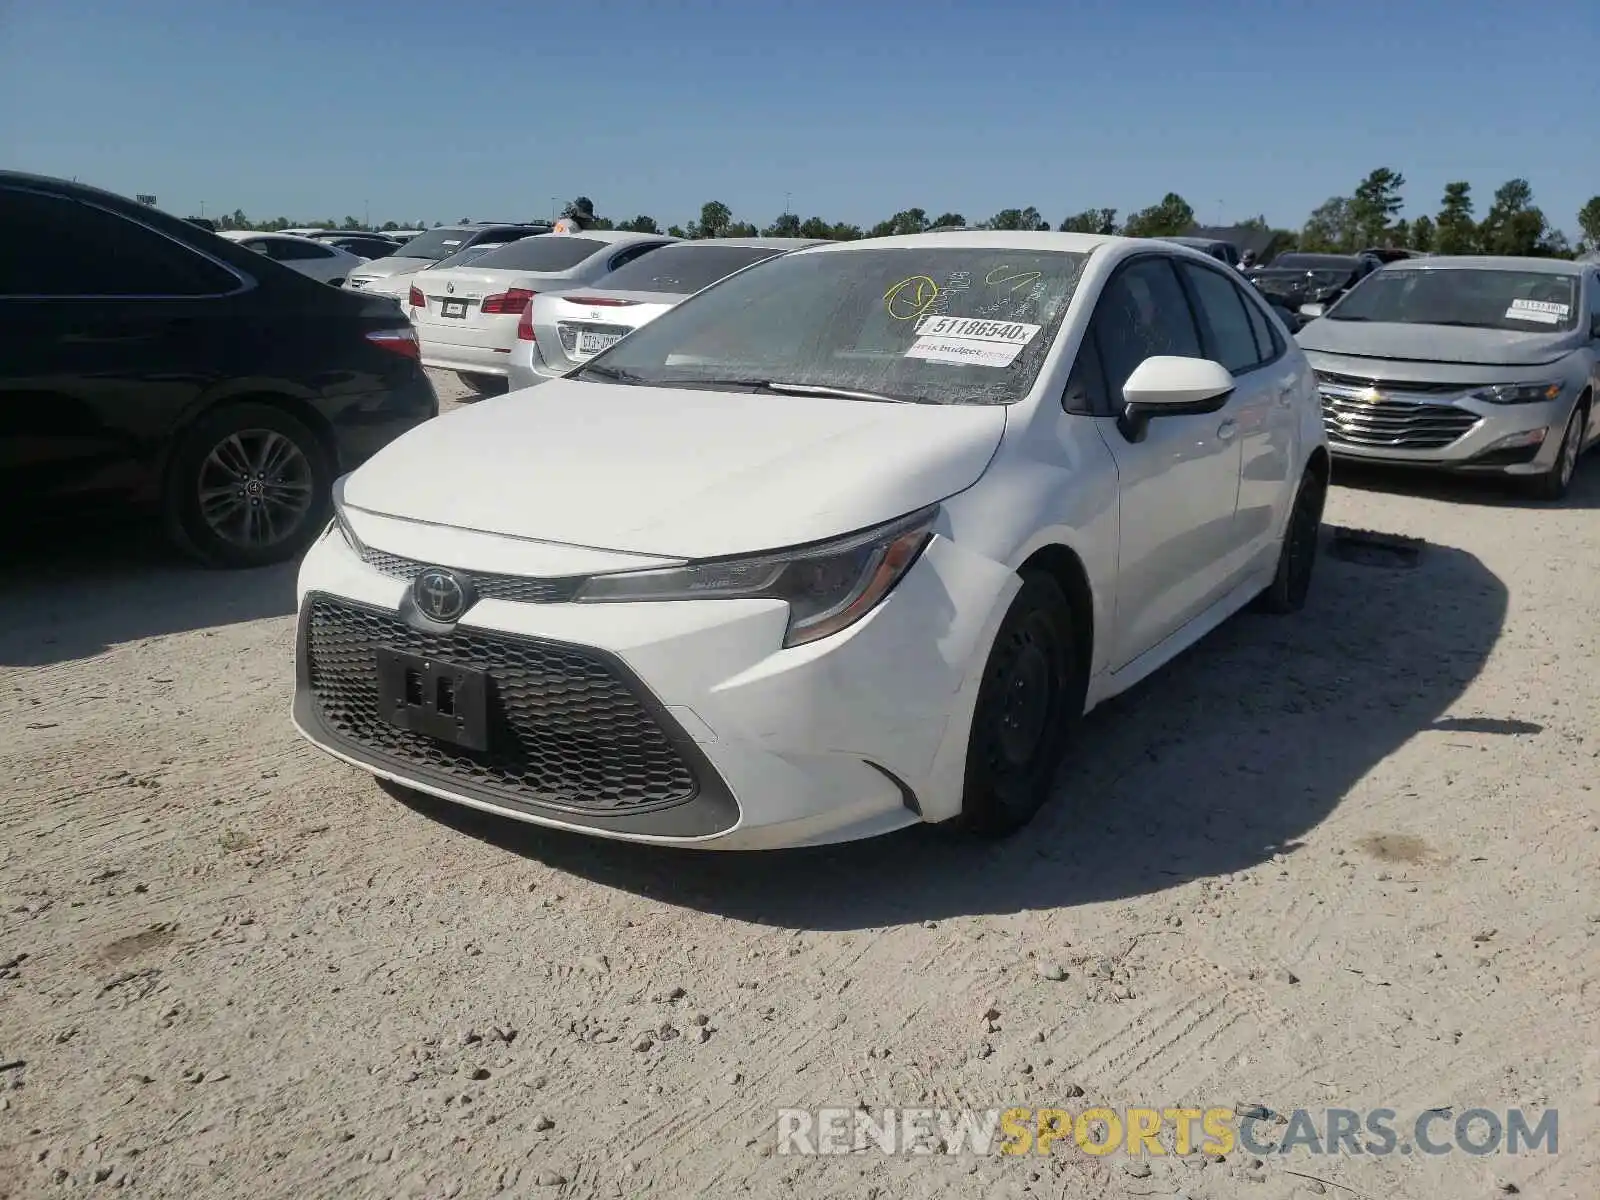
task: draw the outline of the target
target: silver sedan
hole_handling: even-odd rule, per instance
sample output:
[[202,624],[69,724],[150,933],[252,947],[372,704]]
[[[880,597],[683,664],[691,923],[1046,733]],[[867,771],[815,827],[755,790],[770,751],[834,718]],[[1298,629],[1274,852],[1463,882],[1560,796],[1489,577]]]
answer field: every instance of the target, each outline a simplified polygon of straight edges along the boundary
[[1594,265],[1542,258],[1443,256],[1403,260],[1370,275],[1325,312],[1313,304],[1301,310],[1313,318],[1296,336],[1318,377],[1330,450],[1343,458],[1512,476],[1524,481],[1537,497],[1554,500],[1566,494],[1582,453],[1600,439],[1600,420],[1591,419],[1594,397],[1600,393],[1600,271]]

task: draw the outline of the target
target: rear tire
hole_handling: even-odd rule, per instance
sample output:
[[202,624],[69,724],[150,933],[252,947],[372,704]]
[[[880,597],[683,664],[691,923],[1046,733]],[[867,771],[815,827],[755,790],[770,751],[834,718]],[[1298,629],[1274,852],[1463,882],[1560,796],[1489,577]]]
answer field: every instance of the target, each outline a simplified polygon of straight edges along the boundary
[[1534,499],[1553,502],[1563,499],[1567,494],[1575,474],[1587,425],[1587,406],[1580,402],[1574,409],[1566,426],[1562,442],[1555,461],[1549,470],[1528,480],[1527,489]]
[[1275,576],[1271,584],[1258,598],[1258,609],[1276,615],[1292,614],[1305,608],[1319,547],[1321,520],[1326,499],[1327,481],[1317,472],[1308,468],[1301,481],[1287,525]]
[[986,663],[969,735],[961,823],[971,832],[985,836],[1004,836],[1026,825],[1049,799],[1056,774],[1082,713],[1086,684],[1086,664],[1079,662],[1070,606],[1059,585],[1047,574],[1029,574],[1002,622]]
[[476,392],[483,395],[497,395],[505,393],[508,389],[508,380],[503,377],[483,374],[464,372],[457,372],[458,377],[462,383],[471,388]]
[[209,412],[178,436],[167,476],[164,518],[168,536],[182,550],[209,566],[231,569],[265,566],[295,558],[327,524],[334,467],[329,454],[313,431],[287,411],[263,402],[240,402]]

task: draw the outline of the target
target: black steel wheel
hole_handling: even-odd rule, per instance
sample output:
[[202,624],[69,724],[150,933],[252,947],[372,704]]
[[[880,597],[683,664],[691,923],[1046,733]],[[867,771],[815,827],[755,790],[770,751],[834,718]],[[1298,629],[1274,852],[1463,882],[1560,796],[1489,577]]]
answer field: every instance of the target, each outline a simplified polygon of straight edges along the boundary
[[985,668],[969,736],[962,821],[972,831],[988,835],[1005,835],[1025,825],[1046,802],[1071,734],[1081,716],[1086,680],[1076,649],[1070,606],[1055,579],[1043,574],[1027,576],[999,630]]
[[207,414],[180,438],[168,476],[167,524],[178,545],[207,564],[222,567],[264,566],[296,556],[326,523],[332,472],[328,454],[314,433],[291,414],[268,404],[240,403]]
[[1300,611],[1306,605],[1319,548],[1321,521],[1326,500],[1327,482],[1321,473],[1308,468],[1297,491],[1286,529],[1276,573],[1272,583],[1261,595],[1259,606],[1268,612],[1282,615]]

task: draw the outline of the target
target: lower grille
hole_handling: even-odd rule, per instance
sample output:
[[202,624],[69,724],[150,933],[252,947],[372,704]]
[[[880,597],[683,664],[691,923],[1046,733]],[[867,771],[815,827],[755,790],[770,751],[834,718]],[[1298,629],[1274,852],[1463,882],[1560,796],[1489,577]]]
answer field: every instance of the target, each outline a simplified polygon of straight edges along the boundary
[[[478,597],[537,604],[570,602],[582,586],[583,578],[545,578],[487,574],[463,570],[459,573],[472,579]],[[390,577],[410,581],[428,567],[441,564],[424,563],[362,546],[359,553],[364,562]]]
[[[304,619],[305,686],[325,729],[369,758],[376,757],[447,787],[454,784],[513,803],[593,816],[627,816],[673,807],[693,800],[700,791],[699,780],[651,710],[654,705],[617,665],[584,648],[460,629],[449,635],[426,634],[383,612],[313,594]],[[375,650],[378,646],[489,673],[488,751],[474,751],[393,725],[380,715]]]
[[1436,449],[1450,445],[1471,430],[1479,419],[1474,413],[1453,406],[1399,401],[1392,399],[1369,401],[1334,395],[1325,391],[1321,398],[1326,433],[1331,442],[1377,448]]

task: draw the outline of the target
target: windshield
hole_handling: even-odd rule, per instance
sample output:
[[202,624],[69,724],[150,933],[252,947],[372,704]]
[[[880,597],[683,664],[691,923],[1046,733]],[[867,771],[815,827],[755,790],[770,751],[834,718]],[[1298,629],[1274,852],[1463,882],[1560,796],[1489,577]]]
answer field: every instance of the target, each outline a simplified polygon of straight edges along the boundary
[[1459,325],[1512,331],[1557,333],[1577,327],[1577,276],[1493,268],[1450,268],[1410,269],[1390,267],[1372,275],[1326,315],[1332,319],[1409,324]]
[[472,230],[441,228],[426,232],[405,243],[394,252],[394,256],[440,260],[459,250],[472,236]]
[[657,385],[760,387],[766,382],[796,388],[839,389],[888,399],[943,404],[1008,404],[1023,398],[1032,386],[1081,277],[1087,254],[1059,251],[920,247],[793,252],[707,289],[624,338],[576,373],[578,377]]
[[651,252],[623,266],[601,280],[606,290],[666,293],[684,295],[694,293],[743,268],[781,253],[780,249],[769,247],[720,247],[711,242],[696,244],[669,246]]

